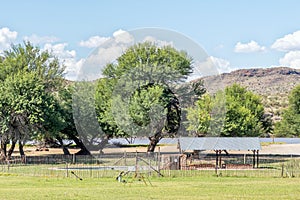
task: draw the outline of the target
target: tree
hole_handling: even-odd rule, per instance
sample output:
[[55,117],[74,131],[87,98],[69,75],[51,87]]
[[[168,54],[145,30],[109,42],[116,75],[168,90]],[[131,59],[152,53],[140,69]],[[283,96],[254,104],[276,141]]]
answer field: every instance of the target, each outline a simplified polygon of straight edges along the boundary
[[108,137],[121,134],[132,136],[145,135],[145,130],[150,131],[149,137],[150,141],[150,145],[147,151],[153,151],[156,145],[162,137],[169,134],[174,135],[178,130],[180,122],[180,118],[181,108],[179,104],[179,95],[174,92],[175,85],[185,80],[192,71],[191,64],[192,60],[185,52],[181,52],[169,46],[158,47],[151,43],[147,42],[135,45],[131,47],[122,55],[118,58],[116,63],[111,63],[107,65],[103,71],[105,78],[98,81],[98,85],[96,91],[96,104],[98,120],[102,129]]
[[104,79],[99,79],[97,83],[97,87],[95,97],[96,111],[97,113],[101,113],[101,115],[98,115],[98,122],[99,122],[102,129],[106,134],[109,137],[118,136],[119,134],[122,135],[122,130],[119,130],[117,125],[114,120],[111,111],[111,105],[113,88],[115,84],[116,80],[114,79],[102,78]]
[[80,155],[90,155],[90,151],[87,148],[84,143],[81,139],[78,133],[74,118],[73,116],[74,112],[77,112],[73,106],[73,96],[75,92],[75,88],[76,88],[74,83],[71,82],[66,84],[66,86],[59,91],[57,96],[59,103],[59,110],[60,114],[62,117],[63,124],[59,132],[56,132],[55,138],[57,139],[60,145],[63,149],[65,154],[69,154],[69,153],[66,146],[64,145],[62,140],[65,139],[73,140],[78,148],[80,148],[80,151],[75,154]]
[[242,87],[236,84],[234,84],[225,89],[226,101],[224,105],[224,94],[220,91],[211,96],[207,94],[202,96],[197,102],[195,106],[188,108],[188,117],[189,123],[188,130],[195,132],[197,136],[228,136],[232,137],[259,136],[265,134],[271,130],[272,125],[264,113],[264,109],[259,96],[256,95]]
[[[38,132],[42,132],[49,133],[55,131],[58,125],[59,117],[56,113],[56,108],[57,102],[53,95],[53,93],[59,90],[63,80],[62,74],[64,70],[56,58],[52,56],[46,51],[42,51],[38,48],[33,46],[29,43],[24,43],[24,45],[16,45],[12,46],[11,50],[4,52],[4,59],[0,59],[0,80],[1,84],[0,89],[0,110],[1,151],[2,157],[10,156],[14,149],[16,142],[19,142],[20,154],[24,155],[23,147],[24,141],[34,136]],[[11,147],[7,153],[6,146],[11,140]],[[48,125],[49,119],[56,122]]]
[[287,137],[299,137],[300,135],[300,85],[297,85],[291,92],[289,96],[289,105],[287,109],[283,112],[283,120],[275,124],[275,135],[280,137],[284,136]]
[[195,106],[190,106],[192,107],[187,108],[188,115],[187,116],[189,127],[188,125],[188,130],[194,132],[195,135],[200,136],[205,136],[209,134],[209,129],[211,120],[212,120],[211,116],[212,106],[212,100],[210,96],[211,95],[206,94],[202,96],[202,98],[197,101]]
[[7,76],[10,76],[19,72],[35,72],[36,76],[40,77],[43,81],[44,86],[46,91],[58,91],[63,82],[63,78],[64,66],[60,64],[57,58],[52,55],[47,51],[42,51],[37,47],[33,46],[30,42],[25,42],[24,44],[12,45],[10,50],[4,52],[4,58],[0,60],[0,80],[3,81],[5,80]]
[[[96,111],[97,107],[95,103],[96,99],[94,96],[97,96],[96,89],[96,82],[91,82],[82,81],[75,84],[76,91],[74,91],[73,96],[73,105],[72,105],[74,121],[78,134],[79,138],[83,143],[89,151],[92,150],[99,150],[101,151],[105,142],[99,140],[103,139],[104,134],[99,125]],[[98,97],[102,98],[103,96]]]
[[265,134],[269,128],[270,124],[263,122],[265,121],[264,108],[258,95],[256,95],[242,87],[236,84],[232,84],[234,85],[227,87],[225,91],[226,93],[226,114],[224,126],[223,130],[221,134],[223,136],[240,137],[251,136],[249,137],[259,136]]
[[196,101],[194,105],[187,108],[188,130],[198,137],[209,136],[215,136],[219,135],[223,127],[224,118],[225,112],[225,107],[224,92],[218,91],[215,95],[210,95],[207,93],[203,95]]
[[138,88],[130,98],[129,110],[129,114],[135,124],[139,125],[133,130],[135,135],[139,135],[139,133],[144,133],[147,131],[154,135],[149,135],[150,144],[148,147],[148,152],[153,152],[156,146],[160,139],[166,136],[173,137],[177,132],[179,128],[181,119],[181,110],[178,99],[175,95],[169,88],[165,88],[160,85],[153,84],[149,84],[142,87]]

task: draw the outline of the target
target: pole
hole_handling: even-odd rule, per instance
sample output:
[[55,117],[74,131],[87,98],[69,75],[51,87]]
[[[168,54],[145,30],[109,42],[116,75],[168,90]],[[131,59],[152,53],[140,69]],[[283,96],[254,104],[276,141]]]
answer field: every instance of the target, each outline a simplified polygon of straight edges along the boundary
[[215,172],[217,175],[218,163],[218,150],[215,150],[216,154],[216,161]]
[[158,161],[158,170],[157,168],[158,172],[158,176],[160,176],[161,175],[160,170],[161,157],[160,152],[160,147],[158,147],[158,155],[157,159],[158,157],[157,163]]
[[221,155],[222,151],[220,149],[219,151],[219,166],[221,169],[222,163],[222,159]]
[[138,153],[136,149],[136,155],[135,168],[135,176],[137,176],[138,170]]
[[150,171],[151,167],[151,160],[148,156],[149,164],[149,177],[151,174],[151,169]]
[[68,163],[66,161],[66,177],[69,177],[68,167]]
[[124,165],[127,166],[127,162],[126,158],[127,156],[126,151],[124,151]]
[[258,169],[259,165],[259,150],[256,151],[257,155],[257,159],[256,157],[257,160],[256,162],[257,166]]
[[76,154],[73,154],[73,164],[77,163],[76,162]]
[[256,150],[253,150],[253,168],[255,168],[255,154]]

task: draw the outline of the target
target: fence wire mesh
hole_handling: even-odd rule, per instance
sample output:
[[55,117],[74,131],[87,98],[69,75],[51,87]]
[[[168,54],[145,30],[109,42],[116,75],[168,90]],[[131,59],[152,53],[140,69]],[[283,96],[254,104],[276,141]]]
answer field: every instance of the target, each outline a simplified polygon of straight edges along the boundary
[[216,155],[212,154],[207,154],[203,155],[199,154],[195,155],[175,154],[145,153],[133,152],[135,153],[122,152],[124,153],[106,154],[99,154],[90,156],[82,155],[55,155],[39,156],[13,157],[9,160],[0,162],[0,173],[16,175],[22,175],[52,177],[85,178],[117,177],[122,171],[128,175],[144,174],[144,176],[165,176],[169,177],[188,176],[228,176],[251,177],[300,177],[300,157],[296,155],[259,155],[259,164],[253,168],[253,158],[251,154],[223,155],[217,166],[216,159]]

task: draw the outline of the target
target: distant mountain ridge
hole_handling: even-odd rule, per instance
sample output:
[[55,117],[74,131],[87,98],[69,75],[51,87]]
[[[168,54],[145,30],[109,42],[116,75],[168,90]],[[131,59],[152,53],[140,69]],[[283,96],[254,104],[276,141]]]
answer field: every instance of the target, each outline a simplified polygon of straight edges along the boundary
[[274,68],[264,68],[242,69],[236,70],[229,73],[224,73],[219,76],[210,76],[201,78],[204,82],[205,86],[209,93],[213,93],[220,89],[220,77],[224,88],[235,83],[239,84],[245,87],[249,90],[257,94],[262,96],[262,100],[264,105],[267,112],[273,115],[273,120],[275,121],[280,120],[280,116],[282,109],[286,107],[288,102],[288,96],[290,92],[295,86],[300,84],[300,70],[286,67],[278,67]]

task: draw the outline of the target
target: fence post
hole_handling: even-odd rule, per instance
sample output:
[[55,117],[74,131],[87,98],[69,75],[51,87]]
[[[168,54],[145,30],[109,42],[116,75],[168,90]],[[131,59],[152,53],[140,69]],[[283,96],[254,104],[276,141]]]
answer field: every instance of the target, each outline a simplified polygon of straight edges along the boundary
[[259,167],[259,150],[257,150],[256,153],[257,154],[256,157],[256,165],[258,169]]
[[252,150],[253,154],[253,163],[252,164],[254,169],[255,167],[256,158],[255,160],[256,153],[256,150]]
[[215,170],[215,174],[219,173],[218,172],[218,150],[215,150],[216,154],[216,161]]
[[284,173],[284,163],[282,164],[281,173],[281,177],[283,177]]
[[69,177],[68,167],[68,163],[66,161],[66,177]]
[[151,158],[149,158],[149,154],[146,156],[148,156],[149,164],[149,176],[151,176]]
[[158,147],[158,173],[159,171],[158,175],[159,177],[161,173],[160,172],[160,164],[161,158],[160,151],[160,147]]
[[138,153],[136,149],[136,155],[135,166],[136,170],[135,168],[135,174],[139,173],[138,172]]
[[127,154],[125,149],[124,154],[124,165],[127,166]]
[[74,165],[76,162],[76,154],[74,152],[72,162]]
[[291,172],[291,176],[293,179],[294,175],[294,171],[295,161],[293,158],[292,160],[291,169],[292,167]]
[[10,162],[11,161],[7,160],[7,169],[9,173],[10,167]]

